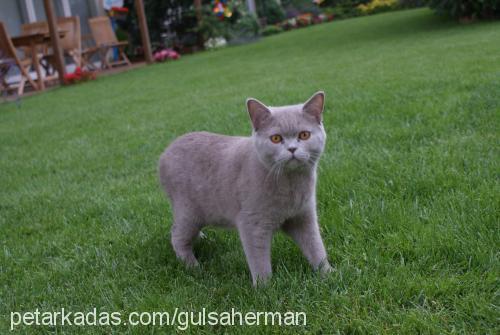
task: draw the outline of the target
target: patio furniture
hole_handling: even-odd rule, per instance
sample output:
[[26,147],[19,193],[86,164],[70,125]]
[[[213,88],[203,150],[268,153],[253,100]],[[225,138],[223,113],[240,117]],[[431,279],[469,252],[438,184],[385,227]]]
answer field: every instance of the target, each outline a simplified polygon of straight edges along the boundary
[[[44,32],[43,28],[42,29],[34,30],[30,33],[25,33],[19,36],[11,38],[13,45],[23,49],[26,57],[32,60],[31,64],[36,70],[39,89],[41,90],[45,89],[45,82],[56,78],[55,74],[51,76],[47,69],[51,67],[48,61],[47,61],[50,56],[47,55],[48,47],[51,41],[51,37],[48,31]],[[61,29],[58,33],[61,38],[65,36],[66,32]],[[40,68],[40,65],[46,69],[46,76],[43,76]]]
[[[0,85],[1,89],[6,91],[16,86],[15,85],[9,84],[6,79],[6,76],[12,66],[17,66],[19,69],[21,78],[17,85],[17,91],[18,95],[23,95],[25,84],[28,82],[35,89],[39,89],[39,86],[34,82],[29,73],[29,69],[33,62],[38,63],[37,57],[35,52],[32,58],[28,58],[20,59],[17,54],[16,50],[3,22],[0,22],[0,72],[1,76]],[[30,45],[36,48],[36,42],[31,40]]]
[[[118,41],[111,25],[110,19],[106,16],[90,18],[89,21],[89,25],[91,29],[92,35],[98,49],[101,60],[101,64],[102,68],[112,68],[113,66],[124,65],[129,65],[131,64],[124,51],[124,48],[128,45],[128,41]],[[118,48],[120,59],[111,61],[108,58],[108,52],[114,48]]]
[[[40,33],[44,34],[48,34],[49,33],[48,26],[46,22],[33,22],[35,23],[22,24],[21,27],[21,34],[24,35],[28,35]],[[40,53],[45,54],[47,49],[47,45],[41,45],[38,49]],[[28,47],[25,51],[26,53],[30,53],[30,49]]]
[[77,67],[81,67],[82,50],[81,43],[80,22],[78,16],[74,16],[70,17],[57,18],[57,25],[58,29],[62,29],[67,31],[67,34],[60,40],[62,49],[63,49],[65,55],[73,59],[74,62]]
[[[46,77],[45,80],[49,80],[55,78],[54,72],[46,56],[49,54],[49,48],[48,44],[43,44],[38,47],[37,51],[40,61],[40,63],[44,69]],[[28,35],[40,33],[47,35],[49,35],[49,30],[47,22],[42,21],[38,22],[23,24],[21,25],[21,29],[22,35]],[[26,47],[24,51],[26,56],[31,56],[31,49]]]
[[[57,24],[58,30],[65,33],[60,40],[64,55],[70,57],[77,67],[86,66],[90,68],[95,68],[93,64],[89,60],[91,56],[97,52],[97,48],[88,48],[82,49],[82,42],[80,30],[80,23],[78,16],[57,18]],[[42,32],[48,34],[49,30],[48,23],[44,21],[45,22],[37,22],[22,25],[22,30],[27,33],[36,32]],[[50,72],[50,64],[55,64],[54,56],[50,54],[45,50],[43,59],[47,62],[42,62],[44,67],[49,74]]]

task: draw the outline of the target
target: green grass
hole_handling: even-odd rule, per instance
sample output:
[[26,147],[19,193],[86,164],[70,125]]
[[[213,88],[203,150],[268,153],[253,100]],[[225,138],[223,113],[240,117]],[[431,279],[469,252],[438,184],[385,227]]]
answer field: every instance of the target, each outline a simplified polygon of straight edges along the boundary
[[[6,333],[11,311],[55,310],[88,311],[171,311],[175,309],[225,311],[233,307],[241,311],[306,311],[307,327],[192,327],[184,333],[309,333],[498,334],[499,252],[499,208],[500,22],[490,22],[465,25],[444,21],[425,9],[391,13],[331,23],[270,37],[253,44],[189,56],[177,62],[155,65],[22,99],[21,103],[0,104],[0,333]],[[188,270],[176,261],[169,242],[170,210],[157,183],[156,166],[159,155],[169,142],[186,132],[202,130],[228,134],[250,134],[250,125],[243,102],[250,95],[272,105],[299,103],[321,88],[327,92],[325,119],[328,141],[319,172],[318,203],[322,233],[330,258],[337,271],[324,281],[312,272],[295,245],[279,234],[273,244],[273,279],[268,287],[254,291],[237,234],[229,231],[208,230],[208,238],[195,246],[202,265],[200,270]],[[22,333],[173,333],[174,327],[18,327]]]

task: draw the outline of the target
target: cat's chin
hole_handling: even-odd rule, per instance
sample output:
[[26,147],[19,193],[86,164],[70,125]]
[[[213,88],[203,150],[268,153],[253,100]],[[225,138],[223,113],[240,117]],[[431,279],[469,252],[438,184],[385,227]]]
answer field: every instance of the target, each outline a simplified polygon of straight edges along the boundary
[[288,171],[294,172],[297,171],[304,171],[309,169],[307,162],[305,162],[297,158],[290,158],[285,164],[285,170]]

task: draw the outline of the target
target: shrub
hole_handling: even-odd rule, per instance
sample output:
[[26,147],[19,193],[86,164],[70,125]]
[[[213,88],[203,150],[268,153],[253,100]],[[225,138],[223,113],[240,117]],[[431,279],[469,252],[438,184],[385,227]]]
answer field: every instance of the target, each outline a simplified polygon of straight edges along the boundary
[[361,15],[360,14],[360,10],[356,7],[350,7],[337,6],[333,7],[328,7],[323,10],[323,11],[326,15],[335,17],[335,19],[341,19],[353,17]]
[[212,7],[209,5],[204,5],[202,12],[202,19],[194,29],[193,27],[193,31],[197,32],[202,38],[203,42],[216,38],[220,37],[229,38],[229,34],[227,20],[221,20],[212,13]]
[[215,44],[217,46],[221,45],[216,41],[220,41],[222,36],[227,41],[234,44],[243,43],[250,40],[255,39],[259,32],[259,25],[256,18],[247,11],[243,2],[234,1],[232,3],[232,16],[222,19],[214,15],[211,5],[204,5],[202,14],[203,14],[201,22],[193,30],[200,34],[204,43],[210,41],[209,45],[212,46]]
[[399,4],[398,4],[400,8],[413,8],[426,6],[428,2],[427,0],[398,0]]
[[273,25],[269,25],[267,26],[261,30],[261,34],[264,36],[268,36],[276,34],[283,32],[283,30],[281,27]]
[[303,13],[310,13],[318,16],[321,12],[320,8],[310,0],[281,0],[281,4],[285,10],[287,18],[295,17]]
[[259,18],[265,19],[267,24],[275,24],[284,20],[286,16],[284,11],[281,7],[276,0],[258,0],[256,4],[257,6],[257,11]]
[[297,25],[300,27],[304,27],[312,24],[313,20],[313,15],[309,13],[305,13],[305,14],[298,15],[296,19],[297,21]]
[[366,4],[361,4],[357,6],[360,11],[364,14],[373,14],[392,10],[396,8],[398,4],[398,0],[373,0]]
[[320,4],[323,8],[323,12],[333,16],[337,19],[341,19],[358,16],[362,14],[358,7],[360,5],[365,4],[369,2],[369,0],[326,0]]
[[229,32],[229,37],[230,41],[234,44],[238,44],[247,42],[256,38],[259,34],[259,24],[255,16],[246,12],[240,14],[238,19],[234,23],[230,25]]
[[500,1],[496,0],[430,0],[429,3],[430,7],[436,10],[437,12],[445,14],[458,19],[495,18],[500,18]]
[[294,29],[298,27],[297,19],[295,17],[286,20],[280,23],[279,22],[280,27],[284,30],[289,30]]

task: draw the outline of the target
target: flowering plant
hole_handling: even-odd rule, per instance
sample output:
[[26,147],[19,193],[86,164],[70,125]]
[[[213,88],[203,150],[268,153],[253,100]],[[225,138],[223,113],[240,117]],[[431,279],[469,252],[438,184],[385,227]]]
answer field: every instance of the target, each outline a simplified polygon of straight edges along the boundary
[[165,48],[167,49],[163,49],[156,51],[153,55],[154,59],[159,62],[163,62],[163,61],[171,59],[172,60],[176,60],[180,58],[180,54],[174,50],[169,48]]
[[124,7],[113,7],[109,10],[108,15],[111,17],[124,17],[128,14],[129,10],[128,8]]
[[76,83],[90,80],[94,80],[96,77],[96,72],[92,71],[87,71],[83,70],[79,67],[76,67],[75,71],[72,73],[68,73],[64,75],[64,80],[66,84],[72,84]]

